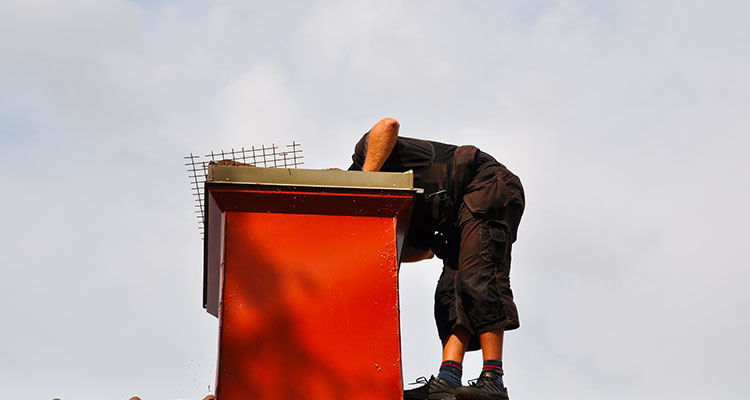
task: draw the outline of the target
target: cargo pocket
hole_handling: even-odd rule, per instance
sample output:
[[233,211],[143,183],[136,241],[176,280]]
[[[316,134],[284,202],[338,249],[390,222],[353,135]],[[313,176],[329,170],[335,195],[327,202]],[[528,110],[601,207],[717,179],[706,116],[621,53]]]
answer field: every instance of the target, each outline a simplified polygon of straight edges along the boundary
[[463,200],[471,212],[477,215],[497,215],[498,211],[508,204],[509,198],[505,185],[499,172],[494,172],[488,170],[479,174],[468,188]]
[[482,227],[481,231],[482,237],[482,249],[480,253],[481,258],[486,262],[501,262],[504,257],[508,243],[508,228],[504,222],[496,220],[488,220],[482,223]]

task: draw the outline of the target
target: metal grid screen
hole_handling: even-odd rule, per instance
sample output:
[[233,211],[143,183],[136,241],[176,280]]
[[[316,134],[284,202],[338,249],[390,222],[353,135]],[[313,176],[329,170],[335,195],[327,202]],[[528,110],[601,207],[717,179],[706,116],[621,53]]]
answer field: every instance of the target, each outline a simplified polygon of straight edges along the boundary
[[296,168],[304,164],[301,145],[293,140],[292,144],[281,147],[275,145],[245,148],[241,147],[238,151],[233,148],[229,151],[212,151],[204,156],[192,154],[184,157],[190,181],[196,216],[198,220],[201,237],[203,237],[204,231],[204,184],[207,179],[208,165],[212,163],[225,163],[231,165],[250,165],[258,167],[289,168]]

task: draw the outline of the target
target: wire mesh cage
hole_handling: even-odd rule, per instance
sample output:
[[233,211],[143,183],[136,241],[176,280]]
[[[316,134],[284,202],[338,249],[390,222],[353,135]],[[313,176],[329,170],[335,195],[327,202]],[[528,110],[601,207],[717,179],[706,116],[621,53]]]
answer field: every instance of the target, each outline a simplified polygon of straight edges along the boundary
[[245,148],[244,146],[237,150],[233,148],[229,151],[220,150],[211,152],[203,156],[191,153],[184,157],[190,181],[196,217],[198,221],[201,238],[204,233],[205,210],[204,205],[204,184],[207,180],[208,166],[213,163],[229,165],[248,165],[258,167],[285,168],[297,168],[304,164],[301,145],[294,141],[290,144],[282,147],[276,145]]

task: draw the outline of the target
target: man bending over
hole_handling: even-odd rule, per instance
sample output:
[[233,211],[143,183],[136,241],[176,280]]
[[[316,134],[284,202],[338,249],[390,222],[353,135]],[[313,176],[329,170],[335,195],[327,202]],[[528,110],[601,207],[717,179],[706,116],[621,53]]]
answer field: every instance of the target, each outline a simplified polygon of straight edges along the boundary
[[[399,124],[395,119],[385,118],[374,125],[356,145],[350,170],[397,172],[414,171],[415,186],[424,189],[424,194],[417,196],[402,258],[403,262],[413,262],[438,256],[443,262],[443,269],[435,294],[435,318],[443,349],[443,360],[438,373],[421,387],[403,392],[405,400],[428,399],[509,399],[503,380],[502,353],[504,331],[519,328],[518,314],[509,282],[511,252],[525,204],[524,192],[519,178],[488,154],[472,146],[459,146],[399,136]],[[461,386],[463,357],[467,351],[480,350],[483,356],[483,369],[478,380],[467,386]]]

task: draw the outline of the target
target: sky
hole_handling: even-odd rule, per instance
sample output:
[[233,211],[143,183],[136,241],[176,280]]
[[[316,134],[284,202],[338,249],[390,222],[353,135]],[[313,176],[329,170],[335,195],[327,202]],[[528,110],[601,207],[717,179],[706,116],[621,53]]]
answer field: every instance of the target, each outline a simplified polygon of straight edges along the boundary
[[[527,206],[514,250],[511,276],[522,328],[505,335],[504,367],[511,396],[517,399],[748,399],[750,279],[746,252],[750,214],[750,170],[744,156],[750,145],[750,29],[746,20],[750,4],[742,1],[519,1],[241,1],[7,0],[0,2],[0,158],[5,166],[0,171],[0,271],[3,288],[0,292],[0,385],[6,398],[51,399],[199,399],[215,388],[218,321],[201,309],[202,247],[183,156],[242,146],[302,143],[307,168],[347,167],[354,144],[380,117],[398,118],[403,135],[477,146],[507,165],[525,184]],[[433,260],[402,266],[400,278],[404,380],[437,373],[441,354],[432,316],[432,298],[441,263]],[[482,359],[474,352],[465,361],[464,381],[478,375]]]

